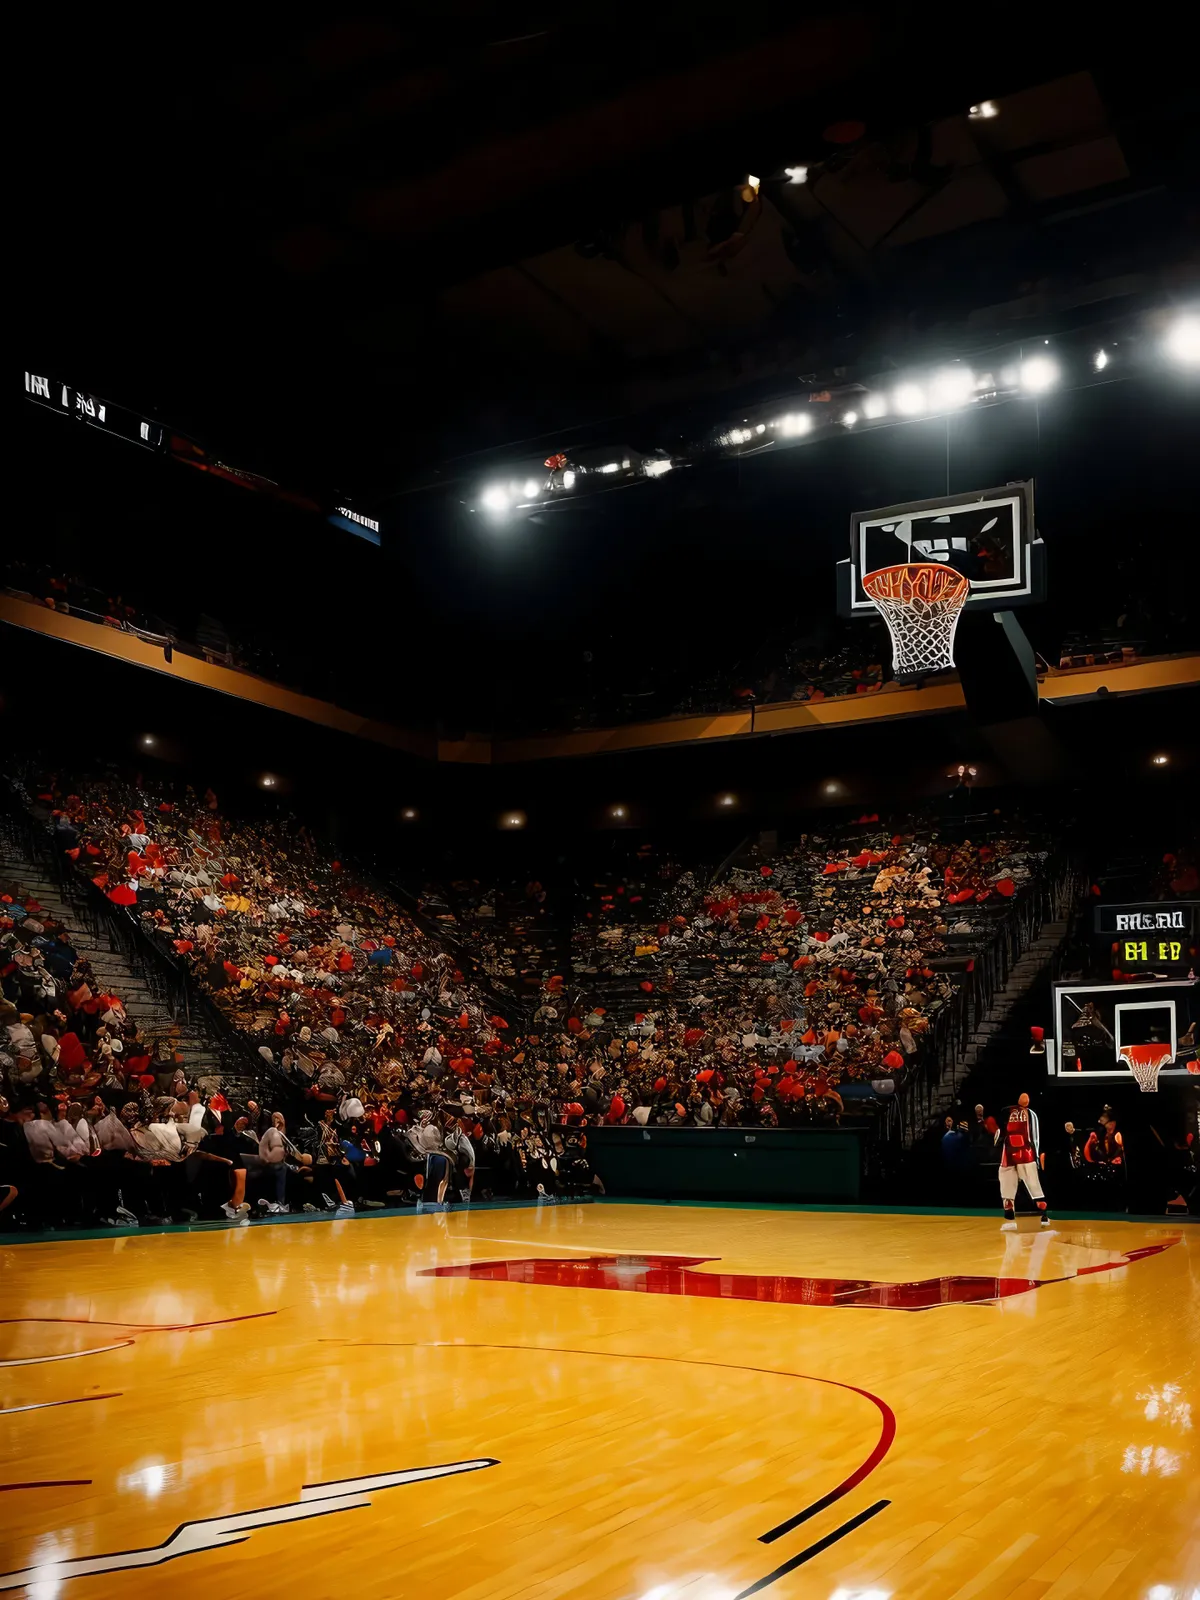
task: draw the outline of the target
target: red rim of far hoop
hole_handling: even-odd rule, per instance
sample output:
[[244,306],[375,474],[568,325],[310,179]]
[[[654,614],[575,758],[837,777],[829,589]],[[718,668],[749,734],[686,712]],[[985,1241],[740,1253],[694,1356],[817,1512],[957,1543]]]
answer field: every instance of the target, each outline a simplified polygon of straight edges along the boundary
[[875,570],[862,577],[862,589],[873,601],[888,600],[906,603],[919,599],[927,603],[965,601],[970,587],[969,580],[953,568],[934,563],[906,564]]

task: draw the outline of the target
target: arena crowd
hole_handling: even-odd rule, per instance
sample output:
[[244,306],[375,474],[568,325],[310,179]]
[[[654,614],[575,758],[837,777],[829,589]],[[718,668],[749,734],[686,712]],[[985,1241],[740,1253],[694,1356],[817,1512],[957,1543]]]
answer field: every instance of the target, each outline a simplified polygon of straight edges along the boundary
[[452,922],[457,954],[376,881],[326,852],[299,822],[228,817],[212,791],[154,790],[113,773],[70,776],[28,772],[24,802],[49,832],[56,855],[178,964],[254,1060],[256,1091],[230,1101],[220,1080],[188,1080],[159,1041],[146,1041],[37,900],[16,881],[0,884],[4,1181],[52,1224],[245,1213],[245,1209],[367,1207],[427,1200],[426,1177],[449,1197],[576,1192],[598,1183],[587,1162],[586,1129],[592,1125],[767,1126],[838,1122],[851,1099],[886,1100],[925,1053],[990,924],[1037,876],[1043,853],[993,827],[986,840],[944,839],[930,821],[892,834],[875,816],[741,860],[713,880],[646,847],[587,891],[571,923],[568,957],[553,971],[534,925],[547,897],[536,881],[515,894],[500,928],[482,898]]

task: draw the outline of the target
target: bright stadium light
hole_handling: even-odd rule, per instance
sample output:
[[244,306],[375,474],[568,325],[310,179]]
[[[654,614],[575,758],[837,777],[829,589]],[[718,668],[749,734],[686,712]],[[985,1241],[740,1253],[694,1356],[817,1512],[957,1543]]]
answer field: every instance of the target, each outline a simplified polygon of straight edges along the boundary
[[762,435],[766,430],[766,424],[760,423],[755,426],[754,432],[758,435]]
[[571,469],[565,469],[562,474],[562,486],[564,490],[569,490],[573,488],[577,480],[577,475],[575,471]]
[[1200,365],[1200,317],[1193,315],[1186,315],[1179,318],[1168,332],[1164,341],[1164,347],[1168,355],[1177,362],[1183,365],[1193,366]]
[[534,498],[539,494],[541,486],[537,480],[529,479],[523,484],[523,494],[526,499],[530,499]]
[[858,422],[858,414],[853,410],[849,410],[842,415],[841,420],[842,424],[847,428],[851,428]]
[[1096,371],[1101,371],[1105,369],[1109,363],[1109,356],[1105,350],[1102,348],[1095,353],[1093,360],[1093,366]]
[[888,406],[886,397],[882,393],[868,394],[863,402],[863,414],[869,420],[877,420],[887,414]]
[[510,497],[508,491],[500,485],[492,485],[485,489],[481,495],[480,502],[483,508],[495,515],[504,515],[510,507]]
[[503,813],[499,819],[501,827],[508,830],[517,830],[525,828],[527,818],[524,812],[516,810]]
[[893,397],[893,403],[896,411],[903,416],[918,416],[927,409],[926,397],[923,389],[916,383],[904,383],[897,388]]
[[795,166],[785,167],[784,171],[790,184],[794,185],[807,183],[809,168],[805,165],[797,165]]
[[810,416],[804,413],[789,413],[778,420],[777,426],[782,434],[786,437],[797,437],[802,436],[810,432],[812,427],[812,420]]
[[143,747],[148,748],[153,748],[156,742],[155,737],[150,734],[143,734],[140,741]]
[[968,112],[969,120],[988,120],[998,116],[998,108],[995,102],[990,100],[985,100],[970,107]]
[[1056,384],[1060,375],[1059,369],[1056,363],[1048,357],[1036,354],[1021,363],[1019,375],[1021,387],[1027,392],[1036,394],[1045,392]]
[[643,462],[643,473],[649,477],[659,477],[672,470],[673,463],[669,460],[656,458],[652,458]]
[[967,404],[973,393],[975,380],[973,372],[969,368],[956,366],[943,369],[932,377],[930,388],[931,407],[936,410],[949,410]]
[[612,474],[620,471],[620,464],[617,462],[609,462],[601,466],[599,470],[602,474]]

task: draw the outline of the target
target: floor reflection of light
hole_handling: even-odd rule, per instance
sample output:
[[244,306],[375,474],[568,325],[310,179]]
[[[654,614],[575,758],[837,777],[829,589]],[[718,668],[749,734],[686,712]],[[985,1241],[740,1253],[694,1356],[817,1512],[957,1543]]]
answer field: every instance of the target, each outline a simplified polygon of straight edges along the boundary
[[29,1584],[26,1591],[29,1600],[56,1600],[62,1586],[62,1579],[48,1579]]
[[174,1476],[174,1471],[162,1463],[153,1463],[134,1471],[121,1475],[118,1480],[119,1487],[125,1491],[140,1491],[150,1498],[156,1498],[166,1487],[170,1478]]
[[1153,1472],[1162,1477],[1178,1474],[1181,1460],[1177,1454],[1162,1447],[1153,1447],[1148,1445],[1140,1448],[1131,1446],[1125,1448],[1121,1470],[1125,1473],[1138,1473],[1146,1477]]
[[674,1582],[657,1585],[640,1596],[638,1600],[735,1600],[735,1590],[719,1580],[711,1572],[701,1575],[691,1575]]
[[60,1533],[56,1532],[42,1535],[33,1544],[29,1562],[29,1566],[42,1566],[72,1559],[77,1554],[73,1532],[69,1530]]
[[890,1600],[891,1592],[876,1588],[866,1589],[852,1589],[840,1587],[832,1593],[830,1600]]
[[1179,1384],[1167,1383],[1160,1389],[1152,1389],[1138,1393],[1137,1400],[1145,1403],[1144,1417],[1149,1420],[1165,1419],[1171,1426],[1179,1427],[1183,1431],[1189,1431],[1192,1425],[1190,1403],[1178,1400],[1181,1390]]

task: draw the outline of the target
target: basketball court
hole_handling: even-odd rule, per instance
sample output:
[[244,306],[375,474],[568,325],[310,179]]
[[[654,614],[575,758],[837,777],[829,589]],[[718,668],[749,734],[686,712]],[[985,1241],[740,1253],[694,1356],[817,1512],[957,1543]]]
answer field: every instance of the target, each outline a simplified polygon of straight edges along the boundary
[[2,1589],[75,1600],[179,1594],[438,1597],[448,1600],[735,1600],[736,1596],[1038,1600],[1115,1595],[1191,1600],[1200,1577],[1200,1498],[1195,1439],[1200,1410],[1200,1233],[1186,1222],[1060,1221],[1050,1233],[1003,1232],[996,1217],[617,1203],[238,1227],[28,1244],[5,1248]]

